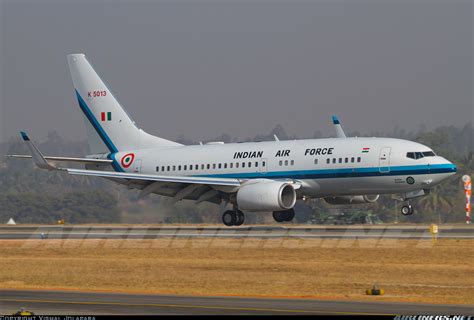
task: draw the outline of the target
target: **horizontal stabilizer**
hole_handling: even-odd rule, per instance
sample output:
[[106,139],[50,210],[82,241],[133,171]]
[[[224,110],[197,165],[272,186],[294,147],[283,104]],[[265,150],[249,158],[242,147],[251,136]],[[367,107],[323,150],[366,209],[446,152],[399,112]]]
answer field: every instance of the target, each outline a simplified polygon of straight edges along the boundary
[[[112,164],[114,160],[106,159],[102,159],[82,158],[66,157],[48,156],[44,156],[45,159],[48,160],[55,162],[73,162],[89,164]],[[6,157],[15,158],[26,159],[30,159],[33,157],[30,155],[6,155]]]

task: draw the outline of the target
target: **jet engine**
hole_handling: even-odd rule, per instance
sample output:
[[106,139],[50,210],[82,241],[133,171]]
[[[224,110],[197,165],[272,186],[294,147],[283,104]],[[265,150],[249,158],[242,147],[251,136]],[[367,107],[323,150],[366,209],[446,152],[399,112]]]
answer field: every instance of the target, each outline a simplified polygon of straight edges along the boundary
[[236,198],[239,209],[250,211],[279,211],[291,209],[295,205],[296,199],[296,193],[294,187],[290,184],[285,182],[271,181],[261,181],[254,183],[244,185],[238,190]]
[[327,197],[323,199],[328,203],[333,205],[350,204],[357,204],[372,203],[377,201],[379,197],[379,195],[358,195],[356,196],[349,196]]

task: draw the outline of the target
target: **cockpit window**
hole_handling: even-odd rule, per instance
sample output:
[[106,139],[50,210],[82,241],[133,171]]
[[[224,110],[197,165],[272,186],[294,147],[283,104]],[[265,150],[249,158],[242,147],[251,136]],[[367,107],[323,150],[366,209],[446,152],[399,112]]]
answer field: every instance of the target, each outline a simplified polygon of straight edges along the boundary
[[406,158],[415,159],[415,160],[420,159],[426,157],[433,157],[437,155],[432,151],[427,151],[425,152],[408,152],[406,156],[408,157]]
[[426,157],[433,157],[437,155],[432,151],[426,151],[428,152],[423,152],[423,156]]

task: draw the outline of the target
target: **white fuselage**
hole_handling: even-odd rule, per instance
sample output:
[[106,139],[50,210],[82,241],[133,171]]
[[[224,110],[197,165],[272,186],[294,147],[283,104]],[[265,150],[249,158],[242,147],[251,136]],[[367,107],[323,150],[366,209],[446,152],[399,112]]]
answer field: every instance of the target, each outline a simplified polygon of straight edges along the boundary
[[[259,142],[197,145],[123,151],[113,154],[114,168],[119,171],[175,176],[224,177],[246,180],[257,179],[268,179],[300,182],[301,186],[297,191],[298,196],[313,198],[346,195],[405,193],[417,190],[430,188],[456,172],[456,166],[441,156],[435,156],[431,149],[421,144],[405,140],[388,138],[331,138],[327,139],[313,139]],[[133,153],[133,161],[127,168],[122,163],[126,155]],[[426,153],[424,157],[418,159],[408,158],[407,153]]]

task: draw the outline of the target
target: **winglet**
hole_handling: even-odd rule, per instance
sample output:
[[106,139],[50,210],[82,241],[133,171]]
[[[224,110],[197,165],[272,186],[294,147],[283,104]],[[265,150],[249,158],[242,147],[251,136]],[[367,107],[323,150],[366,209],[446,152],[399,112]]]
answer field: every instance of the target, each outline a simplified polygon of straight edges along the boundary
[[44,157],[43,155],[33,142],[31,141],[29,137],[24,131],[20,132],[22,139],[26,142],[36,166],[42,169],[55,170],[57,169],[54,165],[50,164]]
[[341,123],[337,115],[333,115],[332,118],[333,124],[335,128],[336,132],[336,137],[339,138],[346,138],[346,136],[343,129],[341,125]]
[[30,141],[30,140],[28,136],[25,132],[21,131],[20,133],[23,140],[26,141]]

